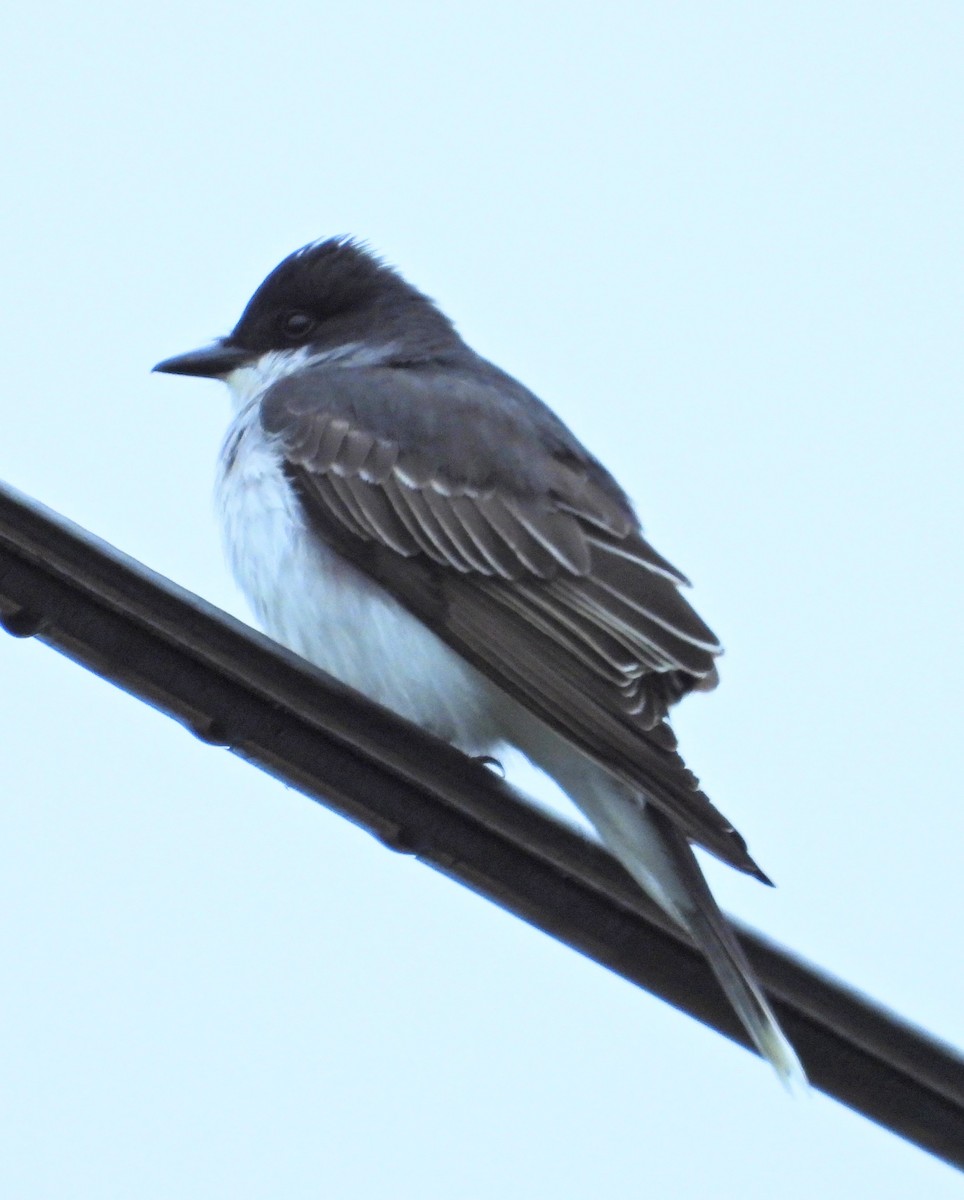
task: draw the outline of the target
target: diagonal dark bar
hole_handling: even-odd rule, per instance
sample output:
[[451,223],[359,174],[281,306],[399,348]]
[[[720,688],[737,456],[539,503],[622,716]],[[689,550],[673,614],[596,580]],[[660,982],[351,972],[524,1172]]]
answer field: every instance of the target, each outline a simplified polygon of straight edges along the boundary
[[[484,767],[347,689],[264,637],[4,485],[0,485],[0,623],[15,636],[36,636],[81,664],[182,722],[204,739],[228,748],[371,831],[391,848],[412,854],[743,1045],[746,1037],[701,957],[640,893],[615,861],[600,847],[526,803]],[[951,1164],[964,1168],[964,1060],[956,1051],[747,929],[740,935],[815,1086]]]

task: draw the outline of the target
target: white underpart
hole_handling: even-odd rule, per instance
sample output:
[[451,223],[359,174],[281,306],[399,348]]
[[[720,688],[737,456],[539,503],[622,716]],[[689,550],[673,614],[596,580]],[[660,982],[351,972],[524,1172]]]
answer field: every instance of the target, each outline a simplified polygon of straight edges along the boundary
[[[497,693],[491,685],[376,584],[316,538],[307,527],[298,498],[283,473],[281,456],[260,427],[260,400],[267,386],[282,376],[305,365],[308,355],[300,351],[266,355],[256,366],[234,371],[227,381],[237,410],[224,442],[217,475],[216,500],[230,568],[264,629],[275,639],[355,689],[469,752],[482,753],[499,742]],[[344,352],[338,358],[355,362],[362,356]]]
[[[216,497],[229,564],[263,628],[278,641],[368,697],[473,754],[512,744],[553,778],[592,822],[601,838],[653,900],[695,936],[757,1046],[790,1088],[805,1088],[803,1070],[751,976],[736,977],[719,942],[691,921],[695,904],[648,817],[644,797],[608,773],[489,682],[371,580],[315,537],[307,526],[299,500],[284,475],[281,455],[260,426],[260,401],[271,383],[321,358],[345,365],[369,365],[384,359],[385,350],[352,345],[318,356],[303,350],[271,353],[226,377],[235,409],[219,462]],[[755,1012],[754,997],[764,1005],[764,1017]]]

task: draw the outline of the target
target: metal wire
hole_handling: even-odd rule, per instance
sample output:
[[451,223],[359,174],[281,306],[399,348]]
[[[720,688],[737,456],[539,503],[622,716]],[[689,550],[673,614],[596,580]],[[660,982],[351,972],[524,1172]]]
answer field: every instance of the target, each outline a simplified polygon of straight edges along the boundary
[[[369,830],[388,846],[417,857],[745,1046],[748,1040],[701,956],[644,896],[605,850],[525,802],[487,768],[345,688],[296,656],[5,485],[0,484],[0,624],[15,637],[34,636],[179,721],[209,743],[222,745]],[[738,926],[741,937],[814,1086],[953,1165],[964,1168],[964,1060],[957,1052],[754,933]]]

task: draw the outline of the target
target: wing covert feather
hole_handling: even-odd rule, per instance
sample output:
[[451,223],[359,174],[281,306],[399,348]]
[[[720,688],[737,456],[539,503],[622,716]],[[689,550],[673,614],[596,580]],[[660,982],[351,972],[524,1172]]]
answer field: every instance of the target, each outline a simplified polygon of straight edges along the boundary
[[[475,421],[492,395],[474,395],[472,380],[441,371],[419,375],[407,369],[318,370],[311,381],[312,405],[295,375],[271,387],[263,403],[262,422],[276,443],[317,533],[369,574],[489,678],[590,755],[646,793],[691,838],[740,869],[760,875],[741,838],[704,795],[678,755],[666,717],[669,707],[689,691],[715,686],[718,642],[678,589],[685,578],[645,542],[629,502],[604,470],[534,398],[498,409],[501,426],[492,442],[491,420]],[[462,406],[462,436],[454,441],[443,409]]]

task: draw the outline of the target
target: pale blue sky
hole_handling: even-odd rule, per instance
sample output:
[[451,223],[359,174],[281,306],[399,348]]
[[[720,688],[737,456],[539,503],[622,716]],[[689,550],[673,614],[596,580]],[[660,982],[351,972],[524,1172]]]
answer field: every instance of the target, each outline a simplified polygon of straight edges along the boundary
[[[951,1042],[964,1044],[959,925],[963,904],[961,546],[964,17],[958,4],[221,4],[198,0],[144,9],[120,4],[22,6],[5,21],[0,262],[6,364],[0,476],[219,605],[246,616],[223,564],[209,493],[228,404],[217,385],[149,376],[152,363],[228,329],[262,275],[299,243],[336,232],[365,237],[443,305],[470,341],[548,400],[628,487],[655,545],[695,581],[694,601],[727,645],[719,692],[687,702],[676,721],[689,760],[780,887],[775,893],[711,865],[716,890],[730,910]],[[435,1198],[636,1196],[761,1198],[959,1196],[958,1175],[822,1096],[794,1104],[750,1055],[420,865],[392,855],[355,829],[37,645],[1,639],[4,790],[0,827],[0,1194],[13,1197]]]

